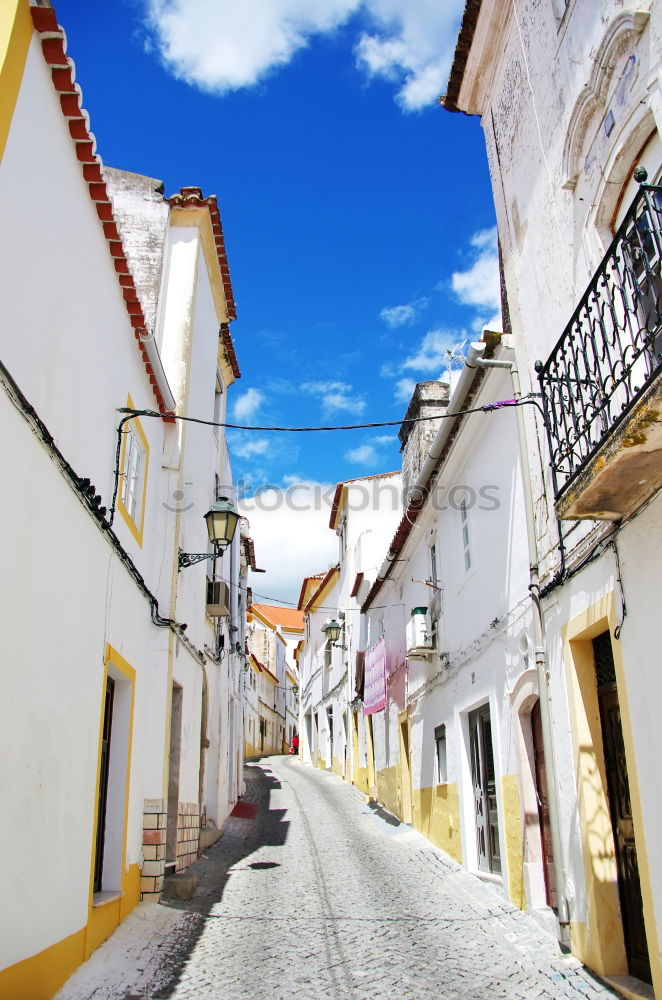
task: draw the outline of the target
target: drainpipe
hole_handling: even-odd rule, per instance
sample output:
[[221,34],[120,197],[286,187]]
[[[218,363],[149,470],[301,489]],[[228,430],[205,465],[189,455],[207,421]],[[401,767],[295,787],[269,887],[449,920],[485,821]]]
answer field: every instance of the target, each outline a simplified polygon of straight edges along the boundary
[[[523,407],[517,405],[516,412],[522,478],[525,506],[530,574],[529,589],[533,606],[533,613],[536,665],[540,698],[540,708],[545,765],[549,776],[549,803],[550,825],[557,890],[558,914],[561,942],[566,945],[570,943],[568,903],[565,890],[566,883],[559,815],[559,800],[555,748],[552,733],[551,710],[551,699],[544,619],[541,605],[537,546],[531,482],[529,466]],[[520,400],[521,388],[516,361],[485,359],[476,353],[472,344],[466,364],[467,368],[497,368],[509,370],[512,381],[514,398]]]

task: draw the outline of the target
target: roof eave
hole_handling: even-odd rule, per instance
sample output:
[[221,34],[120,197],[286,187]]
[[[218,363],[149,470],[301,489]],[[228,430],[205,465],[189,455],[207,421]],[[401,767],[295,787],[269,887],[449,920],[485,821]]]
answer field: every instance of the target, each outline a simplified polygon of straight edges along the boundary
[[473,42],[479,15],[481,10],[482,0],[466,0],[465,8],[462,20],[448,82],[446,94],[439,98],[439,103],[446,111],[469,114],[473,113],[459,106],[459,100],[469,55]]

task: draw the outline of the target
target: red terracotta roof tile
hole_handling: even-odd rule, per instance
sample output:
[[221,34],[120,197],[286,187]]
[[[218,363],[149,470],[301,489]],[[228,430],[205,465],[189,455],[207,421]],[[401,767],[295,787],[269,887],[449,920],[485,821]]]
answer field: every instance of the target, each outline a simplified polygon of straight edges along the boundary
[[253,572],[262,573],[266,572],[266,570],[258,568],[256,564],[255,548],[253,539],[243,534],[241,541],[244,548],[245,557],[249,567]]
[[241,374],[236,356],[233,340],[227,323],[223,323],[220,328],[219,335],[225,350],[226,357],[235,378],[240,378]]
[[322,593],[334,575],[340,572],[340,566],[337,565],[330,568],[321,581],[319,585],[306,603],[303,609],[306,612],[311,609],[317,599]]
[[[75,144],[76,157],[81,164],[83,177],[88,185],[90,197],[94,203],[113,261],[119,284],[124,289],[135,288],[102,175],[100,158],[96,155],[96,142],[89,128],[89,119],[80,102],[80,87],[74,81],[73,64],[66,53],[64,32],[58,23],[55,11],[51,8],[33,6],[30,10],[35,31],[46,36],[42,40],[42,49],[45,61],[50,66],[54,88],[60,92],[60,103],[63,116],[69,123],[69,131]],[[146,354],[139,343],[147,375],[152,386],[159,409],[163,414],[168,412],[162,394]],[[129,299],[124,295],[132,326],[145,330],[146,322],[141,308],[135,310],[136,296]]]
[[302,630],[304,627],[304,616],[303,611],[297,609],[264,604],[253,604],[252,607],[265,617],[269,619],[274,625],[280,625],[286,629],[293,629]]
[[180,192],[166,199],[171,207],[185,208],[192,207],[207,207],[210,213],[212,227],[227,306],[229,320],[236,320],[236,308],[229,276],[229,270],[216,194],[204,198],[200,187],[180,187]]
[[322,573],[310,575],[304,578],[302,584],[298,605],[298,610],[303,610],[304,599],[309,581],[317,581],[322,580],[327,573],[323,572]]

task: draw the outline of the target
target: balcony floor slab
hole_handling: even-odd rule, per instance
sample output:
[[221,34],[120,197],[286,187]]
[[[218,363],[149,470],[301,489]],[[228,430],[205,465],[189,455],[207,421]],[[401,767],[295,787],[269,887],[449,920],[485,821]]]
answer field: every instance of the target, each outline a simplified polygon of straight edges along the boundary
[[559,497],[556,504],[557,518],[574,520],[587,519],[619,521],[629,517],[662,487],[662,373],[658,373],[654,381],[641,395],[623,421],[611,434],[575,480]]

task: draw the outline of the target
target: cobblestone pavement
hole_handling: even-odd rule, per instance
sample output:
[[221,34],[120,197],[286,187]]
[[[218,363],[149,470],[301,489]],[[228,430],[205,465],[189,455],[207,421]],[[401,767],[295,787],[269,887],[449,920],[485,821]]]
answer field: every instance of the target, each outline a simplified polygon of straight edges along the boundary
[[561,955],[556,943],[532,919],[502,899],[493,888],[465,872],[421,836],[364,803],[362,796],[336,776],[310,768],[289,757],[271,757],[246,765],[247,799],[259,805],[256,819],[230,818],[219,841],[193,867],[199,881],[195,896],[189,903],[142,904],[59,992],[57,1000],[325,1000],[479,1000],[554,998],[606,999],[615,995],[571,957]]

